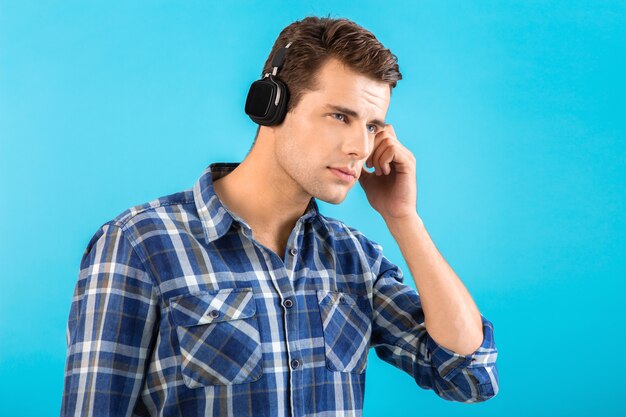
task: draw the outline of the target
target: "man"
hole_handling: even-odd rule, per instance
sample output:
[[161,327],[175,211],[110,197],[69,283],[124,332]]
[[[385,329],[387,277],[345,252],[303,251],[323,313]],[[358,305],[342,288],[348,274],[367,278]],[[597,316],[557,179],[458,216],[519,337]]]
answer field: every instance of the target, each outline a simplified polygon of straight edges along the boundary
[[[399,141],[392,126],[384,122],[393,88],[401,77],[395,57],[369,32],[349,20],[308,17],[282,30],[262,72],[271,72],[271,61],[278,50],[290,44],[280,76],[290,90],[288,112],[280,124],[260,126],[252,149],[242,163],[212,163],[191,189],[130,208],[102,226],[90,241],[84,255],[68,324],[68,352],[62,415],[267,416],[362,415],[367,353],[372,346],[380,358],[414,377],[417,384],[450,401],[482,402],[497,394],[498,384],[493,324],[481,315],[464,286],[434,246],[416,210],[416,160]],[[382,247],[342,221],[321,215],[314,199],[340,204],[358,180],[371,205],[382,216],[405,257],[418,291],[404,284],[401,270],[382,255]]]

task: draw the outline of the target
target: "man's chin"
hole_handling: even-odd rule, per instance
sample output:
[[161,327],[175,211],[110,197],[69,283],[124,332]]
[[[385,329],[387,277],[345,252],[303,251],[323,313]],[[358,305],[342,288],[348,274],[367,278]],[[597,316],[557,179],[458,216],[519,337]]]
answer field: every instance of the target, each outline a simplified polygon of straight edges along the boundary
[[346,198],[347,194],[347,193],[342,195],[324,196],[314,197],[318,200],[323,201],[330,204],[337,205],[341,204]]

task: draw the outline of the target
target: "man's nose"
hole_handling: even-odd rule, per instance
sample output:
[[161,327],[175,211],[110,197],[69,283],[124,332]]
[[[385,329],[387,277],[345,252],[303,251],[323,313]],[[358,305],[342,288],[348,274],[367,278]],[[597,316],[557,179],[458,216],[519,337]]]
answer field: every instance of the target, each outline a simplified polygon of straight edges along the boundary
[[364,159],[368,157],[373,150],[373,142],[368,131],[366,127],[362,127],[351,132],[348,140],[344,144],[346,154],[353,155],[358,159]]

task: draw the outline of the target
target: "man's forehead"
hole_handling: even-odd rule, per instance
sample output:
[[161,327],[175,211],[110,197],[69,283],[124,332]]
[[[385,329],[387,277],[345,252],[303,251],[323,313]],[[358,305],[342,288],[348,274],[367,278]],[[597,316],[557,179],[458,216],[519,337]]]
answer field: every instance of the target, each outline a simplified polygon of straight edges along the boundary
[[[307,91],[304,95],[310,95],[307,101],[315,108],[343,113],[352,117],[373,119],[379,125],[384,126],[384,120],[390,100],[390,84],[372,78],[353,70],[335,58],[331,58],[325,62],[316,75],[315,89]],[[368,124],[375,122],[368,120]]]

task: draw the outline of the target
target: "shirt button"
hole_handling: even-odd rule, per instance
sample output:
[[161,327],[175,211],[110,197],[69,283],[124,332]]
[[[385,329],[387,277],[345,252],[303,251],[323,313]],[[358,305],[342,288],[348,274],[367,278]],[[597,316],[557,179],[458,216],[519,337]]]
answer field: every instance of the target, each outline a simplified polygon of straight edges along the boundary
[[291,361],[291,365],[292,369],[296,369],[300,366],[300,362],[296,359],[295,359]]
[[293,305],[293,301],[290,299],[286,299],[285,301],[284,299],[283,306],[287,308],[291,308]]
[[291,255],[295,256],[296,254],[297,256],[298,250],[296,248],[292,248],[290,251]]
[[218,310],[212,310],[209,312],[209,316],[212,318],[216,318],[219,317],[220,314]]

